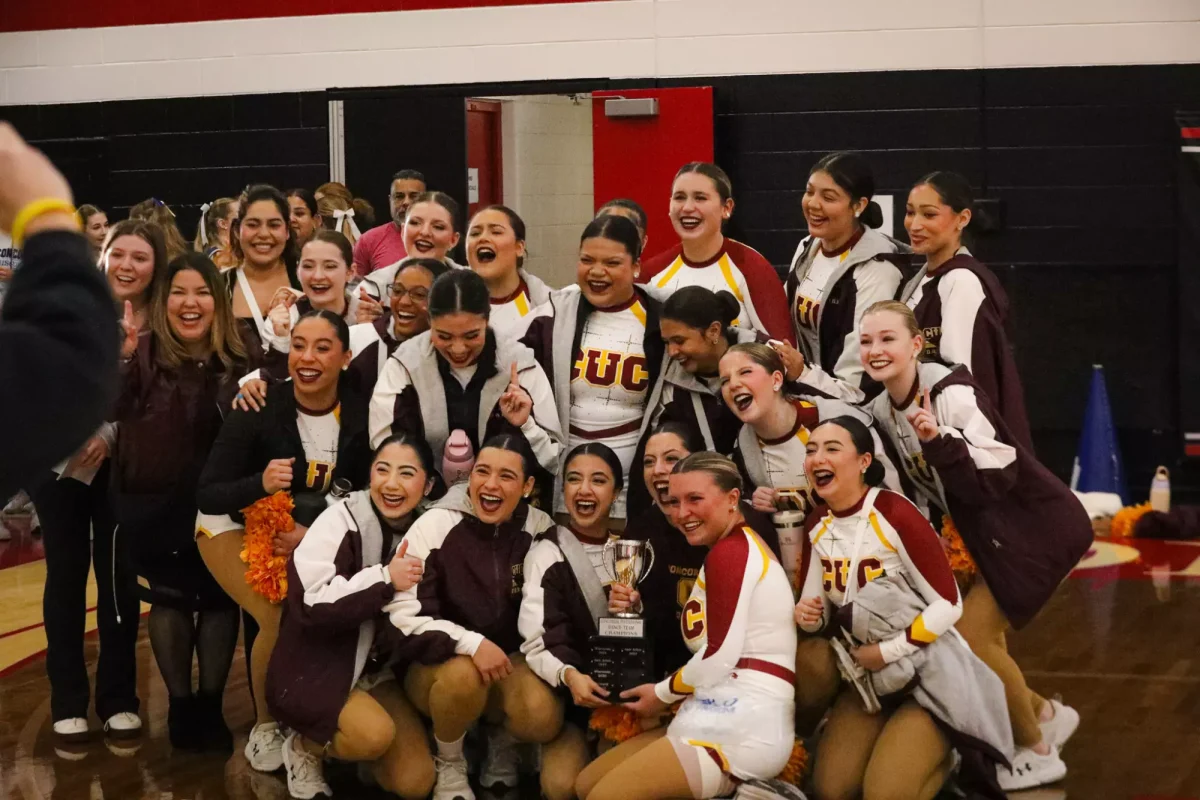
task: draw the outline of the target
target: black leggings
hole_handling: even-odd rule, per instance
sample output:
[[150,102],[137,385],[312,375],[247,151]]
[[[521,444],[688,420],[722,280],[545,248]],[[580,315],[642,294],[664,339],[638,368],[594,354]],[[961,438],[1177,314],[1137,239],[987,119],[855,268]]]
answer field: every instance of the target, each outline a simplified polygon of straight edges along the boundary
[[97,614],[100,648],[96,678],[95,710],[102,721],[120,712],[138,712],[139,702],[136,692],[136,647],[140,609],[136,591],[136,579],[127,557],[116,550],[119,538],[114,536],[113,513],[106,493],[109,469],[107,460],[90,486],[70,478],[61,480],[51,472],[31,493],[41,521],[46,568],[43,602],[44,625],[47,638],[46,668],[51,687],[51,708],[53,721],[87,716],[90,693],[84,650],[85,617],[87,612],[86,591],[89,566],[94,566],[97,589]]

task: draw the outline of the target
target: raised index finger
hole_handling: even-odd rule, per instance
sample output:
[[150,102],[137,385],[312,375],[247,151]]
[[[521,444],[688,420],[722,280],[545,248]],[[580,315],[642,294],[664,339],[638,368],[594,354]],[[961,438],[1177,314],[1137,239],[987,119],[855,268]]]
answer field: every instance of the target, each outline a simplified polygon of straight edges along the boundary
[[930,392],[928,388],[923,389],[923,400],[922,407],[928,412],[932,413]]
[[511,377],[510,382],[514,385],[519,385],[519,381],[518,366],[516,362],[513,362],[511,366]]

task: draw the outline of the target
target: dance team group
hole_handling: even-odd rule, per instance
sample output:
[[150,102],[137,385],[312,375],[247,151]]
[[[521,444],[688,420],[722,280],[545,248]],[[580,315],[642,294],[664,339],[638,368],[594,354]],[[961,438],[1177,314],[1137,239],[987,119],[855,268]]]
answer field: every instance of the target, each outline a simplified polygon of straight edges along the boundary
[[[89,556],[96,566],[101,644],[95,707],[110,737],[139,734],[134,674],[140,599],[150,603],[148,635],[170,697],[169,738],[177,749],[230,750],[221,702],[243,616],[256,721],[244,753],[255,771],[284,770],[293,798],[327,795],[326,760],[357,762],[361,778],[403,798],[473,799],[469,773],[484,787],[516,787],[529,752],[544,796],[553,800],[705,797],[932,798],[951,783],[971,796],[994,797],[1063,778],[1060,750],[1080,722],[1073,708],[1030,690],[1005,641],[1034,618],[1091,543],[1090,521],[1068,489],[1036,460],[1005,326],[1008,300],[995,276],[964,247],[974,201],[963,177],[939,171],[917,180],[906,200],[907,246],[883,233],[869,165],[856,153],[830,153],[812,168],[801,205],[808,229],[782,282],[760,253],[722,234],[735,206],[730,178],[715,164],[686,163],[670,186],[669,215],[679,242],[645,261],[647,213],[631,200],[608,201],[581,233],[575,285],[554,289],[524,269],[526,224],[510,207],[488,206],[464,222],[458,204],[407,169],[391,183],[391,221],[360,234],[366,211],[339,183],[284,193],[262,184],[206,205],[194,246],[183,241],[167,205],[152,199],[109,228],[101,210],[82,206],[79,216],[112,289],[123,331],[121,397],[103,430],[31,491],[45,536],[47,661],[56,735],[86,737],[89,693],[82,642]],[[645,616],[654,644],[651,682],[612,696],[589,673],[589,642],[602,616],[632,609]],[[295,525],[274,538],[272,555],[286,558],[286,596],[272,599],[248,581],[248,517],[281,492],[289,496]],[[617,584],[604,563],[604,544],[618,538],[649,540],[657,558],[641,585]],[[589,715],[617,703],[637,716],[634,734],[612,747],[589,729]],[[779,780],[799,736],[812,752],[800,790]],[[447,257],[463,239],[466,265]]]

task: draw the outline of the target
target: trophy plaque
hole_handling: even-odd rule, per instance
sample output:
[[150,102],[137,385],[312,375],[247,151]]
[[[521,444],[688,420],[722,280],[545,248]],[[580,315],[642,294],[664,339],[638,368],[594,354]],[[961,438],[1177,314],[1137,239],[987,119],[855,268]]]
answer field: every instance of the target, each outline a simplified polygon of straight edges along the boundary
[[[631,610],[598,619],[598,634],[589,639],[590,659],[589,676],[608,692],[612,702],[619,702],[620,692],[654,680],[653,673],[653,646],[646,630],[646,621],[638,612]],[[646,541],[620,539],[607,542],[603,552],[603,564],[613,581],[634,589],[648,574],[654,563],[653,547]]]

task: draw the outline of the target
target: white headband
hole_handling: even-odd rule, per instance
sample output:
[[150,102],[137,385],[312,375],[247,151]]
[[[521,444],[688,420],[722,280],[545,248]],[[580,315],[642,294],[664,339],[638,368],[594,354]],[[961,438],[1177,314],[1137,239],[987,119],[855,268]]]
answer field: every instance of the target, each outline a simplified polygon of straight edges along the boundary
[[354,221],[354,213],[353,209],[347,209],[343,210],[338,210],[334,212],[334,229],[340,232],[344,221],[348,225],[354,241],[356,241],[361,235],[359,230]]
[[199,227],[200,242],[202,248],[206,248],[208,243],[207,236],[206,216],[208,211],[213,205],[210,203],[203,203],[200,208],[201,217]]

